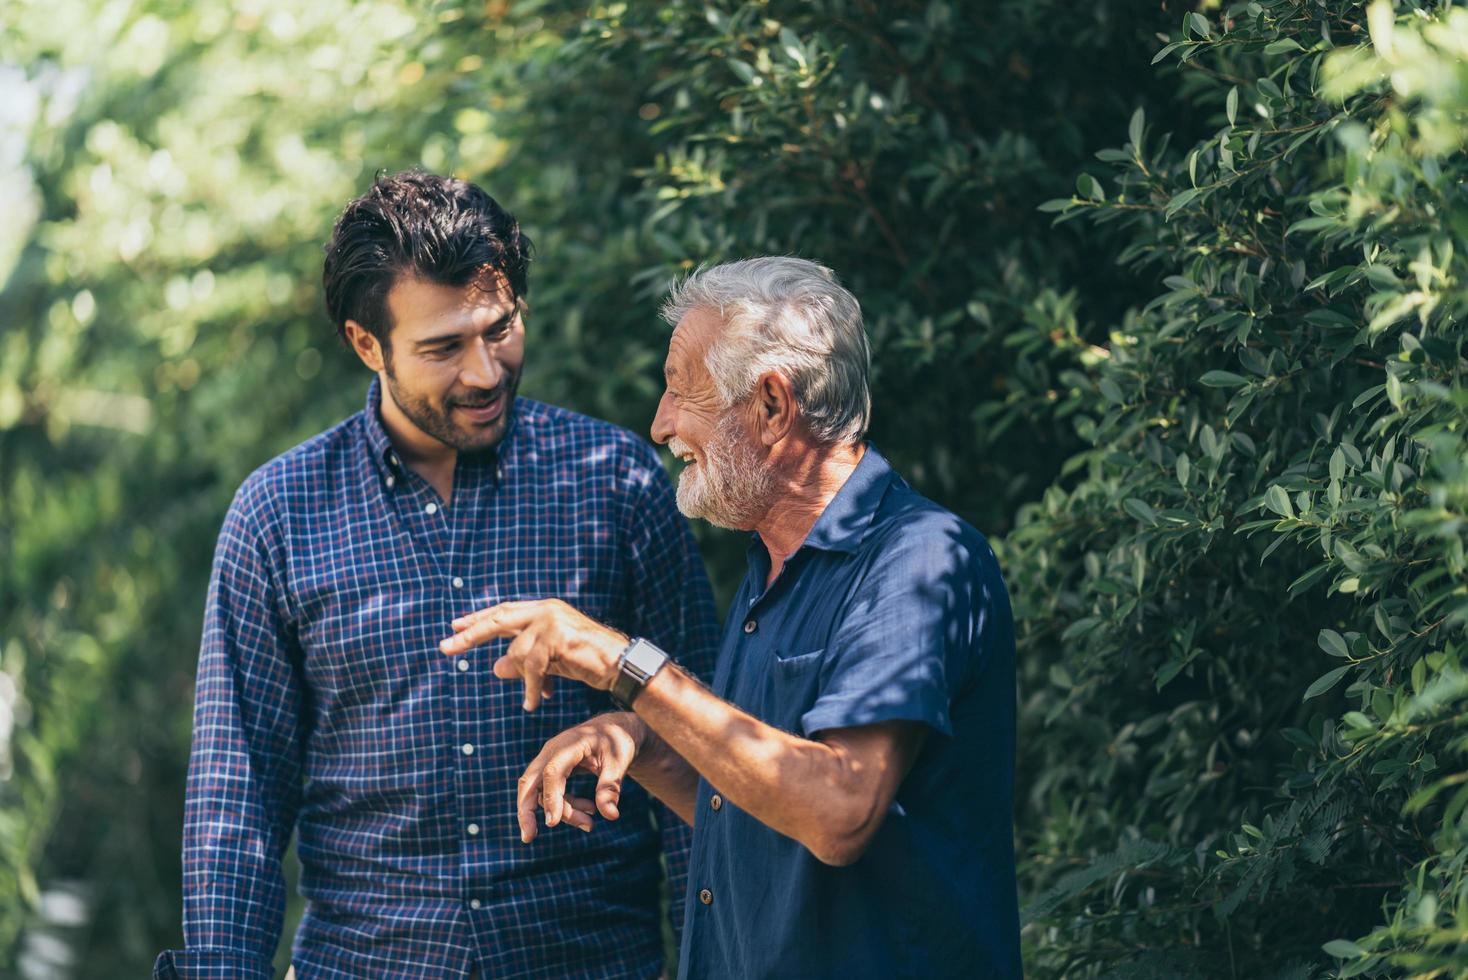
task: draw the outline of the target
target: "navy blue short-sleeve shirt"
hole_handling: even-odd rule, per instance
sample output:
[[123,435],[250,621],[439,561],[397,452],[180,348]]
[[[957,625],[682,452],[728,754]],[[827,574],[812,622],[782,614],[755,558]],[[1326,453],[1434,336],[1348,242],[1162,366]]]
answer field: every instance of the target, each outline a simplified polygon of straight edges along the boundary
[[748,574],[734,599],[717,661],[714,692],[769,724],[812,739],[825,731],[892,720],[915,720],[931,730],[868,850],[850,867],[826,866],[795,841],[768,828],[721,797],[717,787],[700,782],[680,966],[682,978],[1020,978],[1012,813],[1016,699],[1013,626],[1008,599],[993,553],[981,533],[911,489],[870,445],[857,467],[767,590],[768,553],[756,535],[750,547]]

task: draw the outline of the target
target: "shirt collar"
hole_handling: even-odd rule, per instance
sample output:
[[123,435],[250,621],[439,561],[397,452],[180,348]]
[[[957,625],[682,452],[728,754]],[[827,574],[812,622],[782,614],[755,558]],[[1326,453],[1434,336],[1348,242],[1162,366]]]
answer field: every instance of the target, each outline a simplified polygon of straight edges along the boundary
[[[857,549],[869,528],[895,474],[890,465],[873,444],[867,443],[861,460],[837,493],[827,505],[803,541],[801,546],[830,551],[852,552]],[[765,551],[756,531],[752,536],[751,550]]]
[[374,464],[385,478],[395,478],[401,466],[400,461],[382,424],[380,415],[381,395],[380,381],[374,377],[368,389],[364,413],[366,438],[370,455]]

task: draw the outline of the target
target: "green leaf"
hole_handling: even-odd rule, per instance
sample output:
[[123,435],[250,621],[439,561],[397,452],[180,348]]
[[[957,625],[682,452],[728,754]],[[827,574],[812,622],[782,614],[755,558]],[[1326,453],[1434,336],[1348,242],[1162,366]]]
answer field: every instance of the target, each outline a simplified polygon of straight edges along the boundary
[[1367,562],[1354,546],[1342,539],[1337,539],[1334,544],[1335,555],[1353,572],[1359,573],[1365,571],[1369,566]]
[[1250,382],[1247,378],[1231,372],[1220,370],[1212,370],[1205,373],[1199,380],[1203,384],[1212,387],[1236,387],[1246,385]]
[[1403,387],[1399,377],[1395,374],[1389,373],[1386,379],[1385,388],[1389,401],[1399,412],[1403,406]]
[[1158,522],[1155,510],[1146,502],[1131,496],[1124,501],[1123,506],[1128,513],[1147,524],[1155,526]]
[[1191,12],[1186,16],[1185,21],[1195,35],[1205,38],[1209,36],[1210,28],[1208,20],[1202,14],[1195,12]]
[[1333,480],[1340,480],[1344,478],[1346,470],[1346,462],[1345,455],[1341,448],[1337,447],[1330,458],[1329,465],[1329,471],[1330,475]]
[[779,32],[782,48],[788,57],[800,66],[805,67],[807,63],[802,44],[798,36],[787,27],[782,27]]
[[[1130,118],[1128,129],[1129,139],[1137,155],[1141,156],[1143,152],[1143,142],[1145,118],[1144,108],[1138,107]],[[1163,54],[1168,50],[1164,47]]]
[[1336,939],[1326,943],[1321,947],[1327,954],[1342,958],[1353,958],[1367,955],[1367,951],[1353,942],[1343,939]]
[[1270,55],[1280,54],[1288,51],[1297,50],[1306,50],[1297,41],[1292,38],[1281,38],[1266,45],[1264,49],[1264,53]]
[[1174,659],[1164,664],[1157,672],[1155,678],[1155,689],[1159,691],[1178,675],[1188,663],[1182,659]]
[[1322,229],[1339,227],[1343,225],[1342,219],[1326,216],[1316,216],[1299,220],[1291,224],[1286,231],[1286,236],[1303,231],[1317,231]]
[[1232,86],[1229,91],[1226,98],[1226,115],[1228,122],[1231,126],[1235,124],[1236,120],[1238,104],[1238,86]]
[[1350,669],[1350,664],[1335,668],[1320,677],[1307,688],[1302,700],[1309,700],[1332,689]]
[[1349,650],[1343,637],[1336,631],[1329,629],[1323,629],[1319,631],[1318,643],[1322,650],[1334,657],[1345,658],[1349,656]]
[[1265,494],[1264,499],[1268,508],[1283,517],[1290,518],[1296,517],[1288,492],[1277,484],[1269,487]]
[[1065,641],[1071,640],[1083,635],[1097,627],[1101,621],[1098,617],[1084,617],[1075,621],[1066,628],[1061,635],[1061,639]]
[[730,68],[744,83],[754,86],[761,84],[763,80],[751,65],[740,59],[731,58],[726,60]]
[[1197,188],[1190,188],[1175,195],[1170,199],[1164,210],[1164,220],[1169,219],[1175,214],[1201,195],[1204,190]]
[[1151,65],[1156,65],[1177,49],[1184,47],[1189,43],[1185,41],[1175,41],[1166,45],[1158,51],[1151,61]]

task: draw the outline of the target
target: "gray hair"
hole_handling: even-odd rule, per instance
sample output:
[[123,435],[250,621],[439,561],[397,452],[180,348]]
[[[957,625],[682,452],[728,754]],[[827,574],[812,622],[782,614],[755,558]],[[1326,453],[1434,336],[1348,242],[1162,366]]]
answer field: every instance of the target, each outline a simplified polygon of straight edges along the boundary
[[808,260],[791,257],[762,257],[700,268],[672,288],[661,310],[663,318],[673,327],[694,309],[716,313],[726,326],[707,351],[705,363],[727,408],[748,398],[761,374],[775,370],[791,382],[800,416],[818,442],[828,446],[860,441],[867,429],[872,409],[869,386],[870,350],[858,301],[837,282],[832,270]]

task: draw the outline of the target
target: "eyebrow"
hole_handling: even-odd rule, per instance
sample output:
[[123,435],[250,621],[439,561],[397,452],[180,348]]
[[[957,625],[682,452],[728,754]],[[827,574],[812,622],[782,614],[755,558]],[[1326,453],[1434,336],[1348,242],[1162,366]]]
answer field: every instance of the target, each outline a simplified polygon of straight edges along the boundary
[[[459,341],[464,336],[464,332],[452,332],[419,339],[414,342],[415,349],[420,350],[431,347]],[[495,332],[508,326],[519,313],[519,309],[512,309],[503,316],[489,325],[485,332]]]

